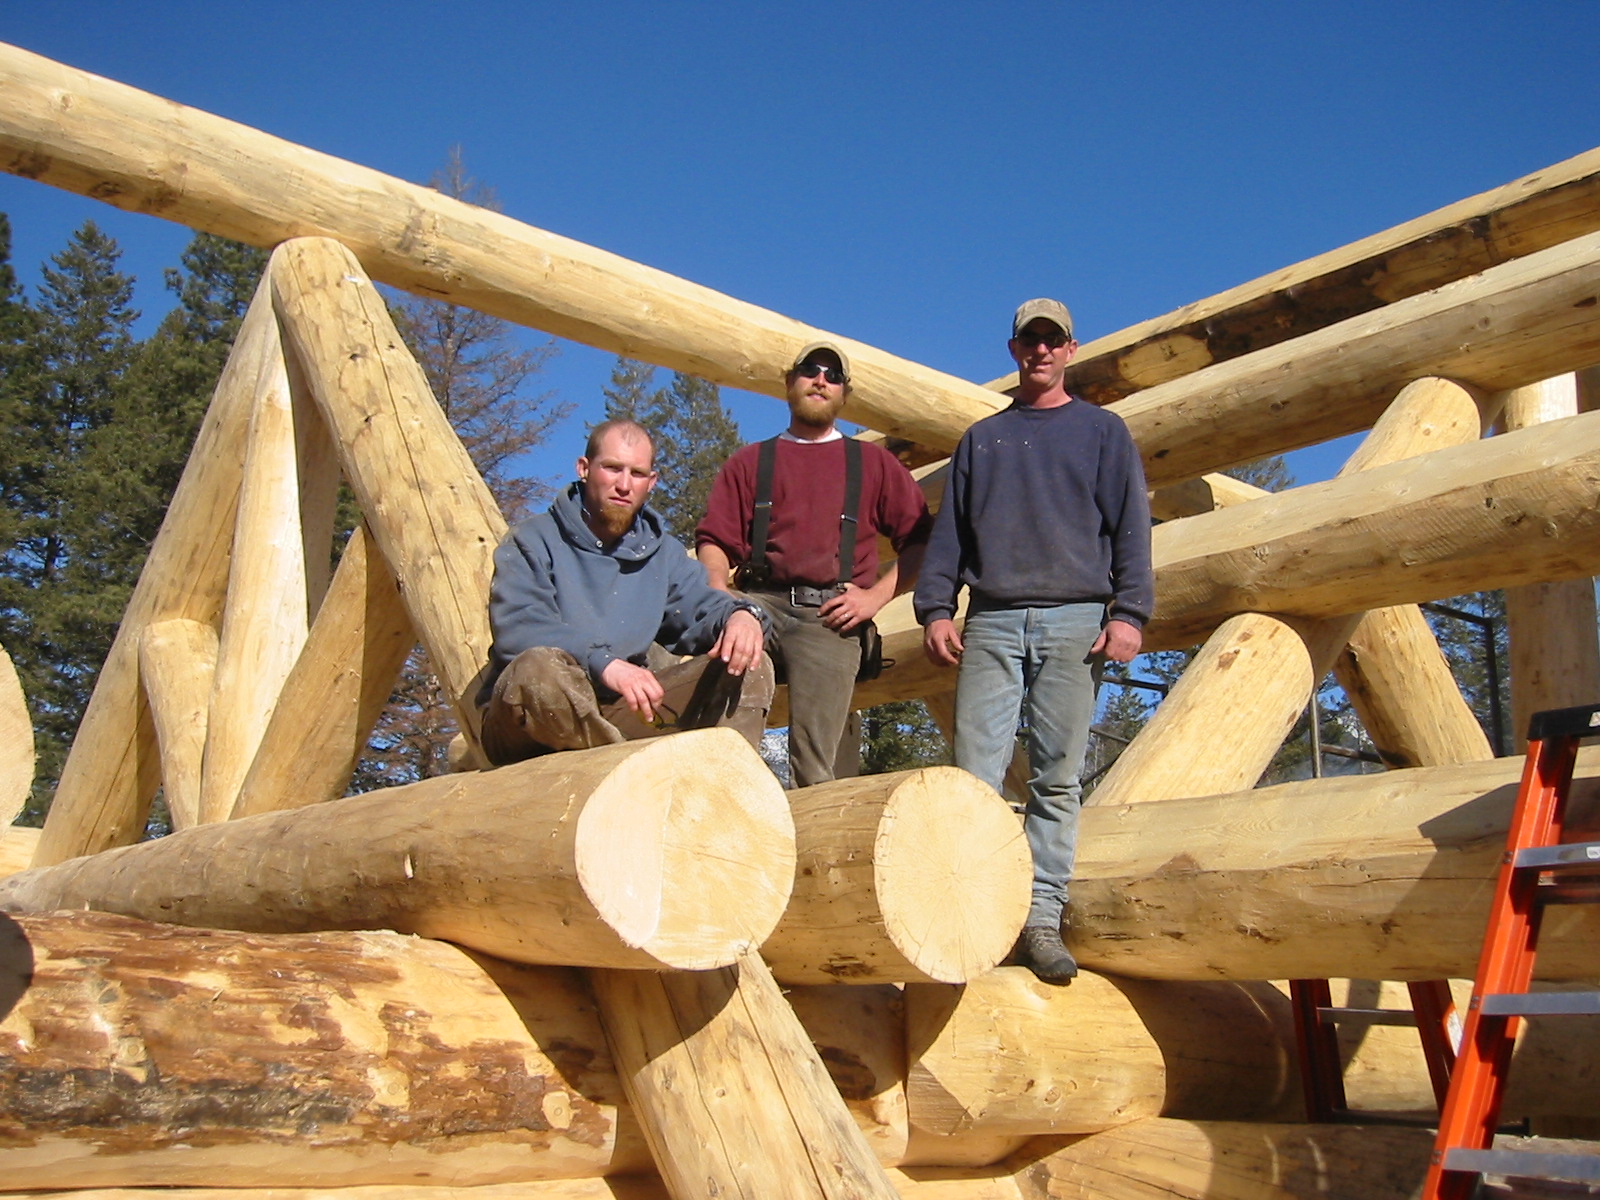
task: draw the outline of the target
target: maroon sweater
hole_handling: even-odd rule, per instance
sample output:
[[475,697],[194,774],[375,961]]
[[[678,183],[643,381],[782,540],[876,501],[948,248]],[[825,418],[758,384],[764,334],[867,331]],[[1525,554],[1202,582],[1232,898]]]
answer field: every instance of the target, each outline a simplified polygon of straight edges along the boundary
[[[837,583],[840,525],[845,489],[844,440],[804,443],[780,439],[776,445],[771,514],[766,551],[774,586],[802,585],[824,587]],[[878,444],[862,444],[862,482],[852,582],[866,588],[877,582],[877,534],[887,535],[897,552],[927,539],[932,522],[921,490],[904,466]],[[744,446],[724,464],[713,485],[704,518],[696,530],[696,547],[708,543],[719,545],[735,566],[748,562],[759,444]]]

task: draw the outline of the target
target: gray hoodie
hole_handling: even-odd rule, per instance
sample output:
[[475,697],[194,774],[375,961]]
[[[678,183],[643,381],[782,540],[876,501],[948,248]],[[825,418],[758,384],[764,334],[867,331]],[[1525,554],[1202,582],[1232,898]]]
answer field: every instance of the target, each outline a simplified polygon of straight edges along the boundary
[[500,673],[520,652],[538,645],[567,650],[586,669],[600,697],[608,702],[616,696],[599,683],[601,674],[615,658],[645,666],[646,650],[653,640],[679,655],[708,652],[732,612],[743,607],[767,622],[751,603],[709,586],[703,565],[689,557],[683,545],[663,531],[660,517],[647,507],[641,510],[627,534],[607,548],[583,521],[580,483],[573,483],[547,512],[521,522],[510,531],[495,552],[489,616],[494,637],[490,673],[478,699],[485,704]]

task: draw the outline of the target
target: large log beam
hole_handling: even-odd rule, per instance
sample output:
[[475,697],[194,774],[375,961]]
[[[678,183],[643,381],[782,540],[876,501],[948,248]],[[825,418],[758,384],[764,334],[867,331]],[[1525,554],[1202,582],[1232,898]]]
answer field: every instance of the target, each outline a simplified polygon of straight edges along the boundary
[[348,249],[327,239],[296,239],[275,250],[271,275],[274,307],[320,410],[335,439],[344,472],[361,505],[371,533],[395,577],[414,630],[423,643],[460,727],[475,744],[479,720],[475,696],[492,642],[487,607],[494,551],[506,531],[504,518],[390,318],[386,304]]
[[[1159,979],[1356,978],[1410,980],[1470,977],[1474,972],[1522,763],[1518,758],[1299,782],[1239,793],[1083,810],[1068,938],[1080,964],[1104,972]],[[1594,978],[1600,914],[1594,906],[1555,906],[1545,912],[1538,965],[1541,978],[1562,981]],[[1600,752],[1599,748],[1582,751],[1569,805],[1568,836],[1600,828]]]
[[1228,616],[1243,610],[1326,617],[1490,588],[1595,574],[1600,565],[1600,507],[1595,504],[1595,479],[1600,473],[1600,414],[1586,414],[1273,495],[1242,505],[1158,525],[1151,533],[1158,586],[1156,618],[1147,628],[1146,649],[1179,648],[1193,643]]
[[598,971],[590,975],[623,1085],[672,1200],[695,1200],[706,1196],[826,1198],[853,1200],[894,1197],[895,1192],[836,1089],[808,1037],[760,957],[752,952],[735,965],[716,971],[669,973]]
[[0,1148],[0,1173],[13,1188],[224,1186],[240,1182],[332,1187],[431,1183],[469,1184],[648,1171],[649,1154],[622,1097],[595,1010],[579,971],[476,959],[446,943],[382,932],[264,935],[178,928],[97,912],[0,919]]
[[1004,800],[976,778],[951,766],[839,780],[790,793],[798,851],[795,887],[785,914],[761,950],[775,977],[784,983],[962,982],[988,971],[1008,953],[1021,929],[1029,903],[1031,860],[1020,826]]
[[216,629],[210,624],[177,617],[146,626],[139,643],[139,669],[144,693],[156,731],[162,767],[162,789],[173,831],[201,824],[203,763],[219,642]]
[[[1275,271],[1215,295],[1084,344],[1068,371],[1068,390],[1104,405],[1209,366],[1284,342],[1600,228],[1600,152],[1585,153],[1340,248]],[[990,382],[990,388],[1015,386],[1014,374]]]
[[1067,1200],[1323,1200],[1412,1200],[1425,1173],[1434,1138],[1430,1129],[1348,1125],[1269,1124],[1250,1122],[1194,1122],[1154,1118],[1062,1143],[1042,1139],[1027,1151],[1041,1156],[1016,1174],[1027,1194]]
[[0,45],[0,170],[265,248],[294,237],[327,236],[347,244],[371,275],[385,283],[726,385],[782,398],[784,374],[798,348],[823,336],[843,346],[853,362],[853,390],[843,415],[873,428],[950,450],[974,419],[1004,406],[1005,400],[989,390],[492,212],[12,47]]
[[909,1065],[906,1088],[910,1119],[917,1127],[938,1133],[1088,1133],[1159,1115],[1201,1119],[1292,1119],[1301,1107],[1288,1002],[1268,984],[1202,983],[1182,986],[1082,973],[1069,989],[1043,984],[1023,967],[995,970],[960,987],[914,984],[905,989]]
[[42,831],[38,828],[12,825],[0,827],[0,879],[28,868],[36,852]]
[[1269,455],[1308,445],[1372,426],[1393,396],[1411,380],[1437,375],[1495,393],[1600,361],[1600,234],[1590,234],[1284,343],[1146,390],[1111,407],[1126,423],[1141,451],[1149,485],[1159,487]]
[[198,827],[168,837],[0,880],[0,909],[21,913],[85,907],[194,926],[277,932],[384,927],[442,938],[514,961],[635,968],[709,969],[728,963],[770,935],[787,899],[794,872],[793,823],[779,783],[743,739],[728,729],[712,729],[536,759],[487,772],[448,776],[300,809]]

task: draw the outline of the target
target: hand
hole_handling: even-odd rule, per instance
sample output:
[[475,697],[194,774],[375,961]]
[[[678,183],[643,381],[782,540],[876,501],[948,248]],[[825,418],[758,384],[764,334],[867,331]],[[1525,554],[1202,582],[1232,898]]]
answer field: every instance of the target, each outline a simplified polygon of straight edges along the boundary
[[964,652],[962,639],[953,619],[941,618],[926,625],[924,637],[924,651],[930,662],[937,666],[947,667],[958,665]]
[[618,693],[641,720],[647,723],[654,722],[657,708],[664,696],[664,689],[654,674],[645,668],[637,666],[624,659],[613,659],[601,672],[600,683]]
[[1131,661],[1140,651],[1142,644],[1142,629],[1124,621],[1112,618],[1104,627],[1092,648],[1091,653],[1101,653],[1109,661],[1124,663]]
[[723,660],[729,675],[741,676],[759,660],[763,651],[763,631],[760,621],[747,609],[739,609],[732,613],[725,623],[718,639],[710,651],[711,656]]
[[842,633],[873,619],[885,601],[877,596],[872,590],[863,589],[852,583],[845,585],[845,592],[823,603],[819,609],[819,616],[823,624],[829,628]]

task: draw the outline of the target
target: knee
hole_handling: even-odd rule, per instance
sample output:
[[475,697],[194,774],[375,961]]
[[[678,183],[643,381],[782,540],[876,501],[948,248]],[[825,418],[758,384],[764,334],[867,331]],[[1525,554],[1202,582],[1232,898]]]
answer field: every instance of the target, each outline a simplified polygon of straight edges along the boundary
[[493,700],[521,704],[525,695],[539,695],[555,685],[559,690],[560,682],[575,675],[584,676],[583,668],[569,652],[554,647],[536,646],[523,651],[508,664],[496,682],[493,692]]

